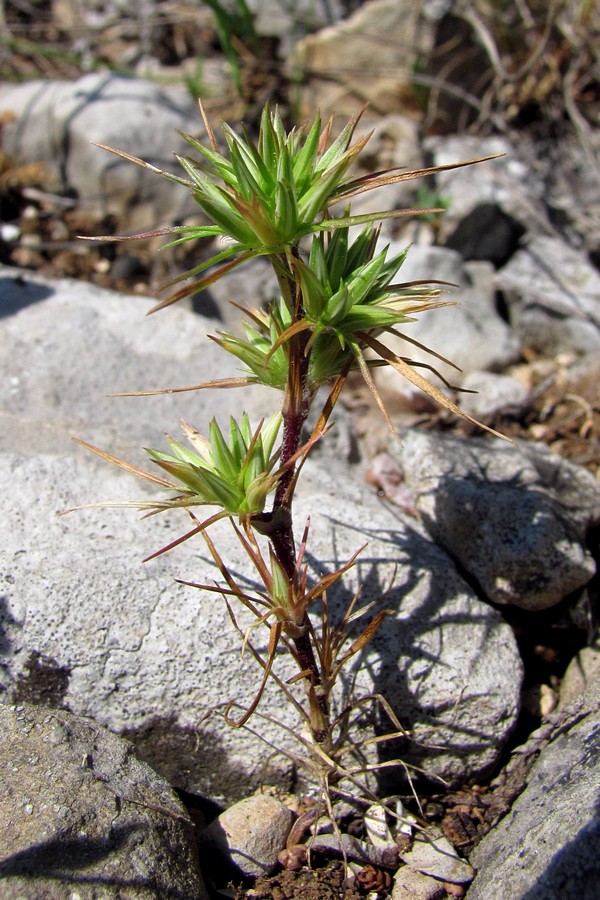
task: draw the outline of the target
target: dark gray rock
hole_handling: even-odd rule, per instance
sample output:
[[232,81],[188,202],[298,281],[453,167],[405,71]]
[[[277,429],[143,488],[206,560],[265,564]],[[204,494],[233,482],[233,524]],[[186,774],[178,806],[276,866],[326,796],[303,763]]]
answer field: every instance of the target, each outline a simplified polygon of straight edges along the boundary
[[505,213],[497,204],[488,202],[479,204],[459,222],[454,231],[448,235],[445,244],[448,248],[457,251],[466,260],[488,260],[496,269],[505,264],[515,252],[525,231],[524,227],[512,217]]
[[600,713],[587,710],[563,720],[531,769],[526,787],[509,812],[478,845],[470,860],[479,872],[468,894],[468,900],[563,900],[596,900],[600,883],[600,858],[597,851],[600,838]]
[[207,900],[208,896],[198,866],[197,852],[192,823],[185,809],[166,782],[136,757],[132,745],[91,721],[63,711],[33,706],[0,706],[0,828],[3,836],[0,863],[1,895],[8,900],[45,897],[49,900],[91,900],[102,897]]
[[562,459],[543,446],[522,443],[516,448],[504,442],[456,438],[410,431],[404,436],[401,450],[390,445],[390,452],[399,456],[408,486],[416,496],[416,504],[430,533],[477,583],[485,596],[495,603],[510,604],[531,610],[549,608],[588,582],[595,573],[595,563],[585,545],[586,529],[600,519],[600,488],[590,472]]

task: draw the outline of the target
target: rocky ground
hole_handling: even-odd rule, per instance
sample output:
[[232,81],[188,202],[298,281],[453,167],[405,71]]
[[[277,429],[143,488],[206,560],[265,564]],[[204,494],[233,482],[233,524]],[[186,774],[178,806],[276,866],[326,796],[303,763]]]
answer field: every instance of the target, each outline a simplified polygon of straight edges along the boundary
[[[215,817],[207,799],[228,805],[259,786],[263,771],[246,763],[258,744],[238,754],[226,732],[197,732],[198,686],[210,671],[219,699],[229,697],[242,671],[252,685],[252,666],[220,676],[220,661],[232,648],[219,636],[212,649],[191,637],[208,626],[190,599],[161,587],[194,560],[190,554],[142,576],[130,573],[148,539],[145,527],[92,516],[79,571],[91,599],[83,615],[65,544],[81,526],[46,524],[50,512],[89,498],[90,481],[118,494],[122,484],[66,448],[63,436],[74,431],[122,452],[151,439],[158,409],[117,412],[102,395],[156,378],[170,385],[198,381],[198,358],[212,378],[221,365],[202,333],[236,321],[226,304],[241,282],[223,282],[194,310],[178,310],[157,337],[132,338],[147,296],[202,255],[206,248],[158,253],[156,240],[119,244],[81,242],[77,236],[136,232],[174,221],[195,221],[195,210],[175,192],[163,195],[90,153],[89,139],[121,147],[162,165],[173,149],[176,129],[195,129],[194,91],[204,90],[211,117],[253,122],[266,99],[279,101],[287,117],[318,105],[347,117],[369,99],[366,123],[375,127],[369,166],[420,165],[505,153],[503,160],[429,179],[418,196],[412,186],[387,194],[379,205],[447,205],[445,218],[410,220],[384,235],[394,245],[414,241],[405,278],[438,278],[457,284],[461,305],[437,326],[424,318],[410,334],[461,365],[463,375],[450,374],[464,409],[520,443],[513,456],[382,374],[379,386],[404,443],[394,446],[359,381],[348,390],[330,456],[316,453],[300,515],[330,498],[340,508],[337,535],[316,533],[315,551],[325,560],[354,551],[358,524],[370,539],[367,594],[398,572],[397,616],[373,648],[364,688],[383,690],[415,736],[412,761],[450,783],[418,782],[419,805],[402,789],[406,812],[427,825],[430,840],[446,839],[481,872],[475,880],[411,858],[394,833],[397,869],[357,857],[353,886],[329,847],[314,856],[314,870],[289,862],[255,881],[218,872],[215,895],[262,899],[358,897],[581,898],[597,878],[585,849],[597,832],[598,538],[600,523],[600,141],[594,124],[600,104],[597,50],[598,21],[558,4],[559,16],[547,22],[532,5],[522,22],[481,18],[476,2],[428,6],[418,24],[398,2],[361,3],[259,4],[255,33],[238,20],[231,46],[219,39],[213,12],[196,4],[83,4],[4,4],[6,39],[0,43],[0,264],[0,312],[6,324],[1,346],[7,373],[0,412],[7,427],[0,449],[8,495],[8,564],[2,574],[3,690],[12,704],[42,703],[92,717],[125,736],[182,794],[194,819]],[[272,782],[300,820],[312,801],[287,797],[294,773],[274,766]],[[385,37],[404,15],[401,40],[420,34],[412,59],[397,60]],[[362,815],[344,809],[338,821],[345,835],[373,846]],[[273,289],[258,265],[241,286],[259,302]],[[0,862],[0,876],[24,891],[18,838],[9,866]],[[112,610],[114,578],[136,611],[136,633],[126,613]],[[524,42],[510,53],[504,29],[519,26]],[[529,839],[543,863],[523,862],[518,851]],[[374,47],[360,48],[364,34],[376,40],[381,65],[369,72]],[[203,886],[193,878],[180,896],[202,896]],[[454,40],[464,49],[452,66],[445,55]],[[543,793],[551,783],[556,800],[549,815]],[[204,763],[186,763],[203,741]],[[294,79],[299,59],[306,66],[299,87]],[[106,540],[117,546],[105,570]],[[433,733],[442,750],[424,752]],[[213,769],[225,757],[233,775]]]

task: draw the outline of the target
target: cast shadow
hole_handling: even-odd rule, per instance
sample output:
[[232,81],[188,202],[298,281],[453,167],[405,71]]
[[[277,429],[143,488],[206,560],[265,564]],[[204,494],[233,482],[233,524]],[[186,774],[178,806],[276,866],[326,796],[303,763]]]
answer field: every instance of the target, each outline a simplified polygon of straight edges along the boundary
[[5,318],[15,314],[29,306],[46,299],[54,294],[54,287],[27,280],[19,273],[12,277],[0,277],[0,318]]

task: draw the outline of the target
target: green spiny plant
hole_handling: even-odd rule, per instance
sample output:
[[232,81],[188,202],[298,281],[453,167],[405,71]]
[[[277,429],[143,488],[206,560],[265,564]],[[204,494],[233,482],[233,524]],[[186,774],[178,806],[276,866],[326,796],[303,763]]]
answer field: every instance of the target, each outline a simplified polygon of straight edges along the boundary
[[[195,155],[179,158],[184,176],[162,171],[129,154],[106,147],[111,152],[187,187],[210,224],[157,229],[150,235],[169,234],[169,247],[202,238],[221,238],[223,248],[166,286],[172,291],[150,311],[154,312],[204,290],[231,270],[260,255],[270,260],[280,291],[265,310],[242,306],[246,321],[243,337],[222,331],[212,339],[243,365],[243,375],[168,391],[266,385],[279,394],[280,411],[252,427],[247,414],[224,429],[213,418],[206,438],[185,422],[182,428],[187,444],[169,439],[170,450],[148,450],[154,470],[140,469],[86,443],[87,448],[169,493],[168,497],[125,503],[151,513],[182,507],[191,519],[192,528],[153,556],[201,534],[223,580],[217,587],[198,582],[193,587],[221,594],[244,643],[263,669],[262,681],[250,706],[234,718],[235,701],[228,705],[225,719],[236,728],[246,724],[257,708],[268,679],[272,677],[305,722],[306,734],[297,736],[303,751],[297,760],[308,764],[324,791],[344,777],[354,781],[361,770],[347,767],[351,706],[337,716],[332,713],[332,690],[344,666],[365,647],[390,611],[378,610],[356,639],[349,637],[349,624],[369,612],[373,604],[358,609],[356,595],[339,623],[331,623],[326,593],[352,566],[359,552],[338,569],[310,583],[305,557],[308,527],[297,546],[293,517],[293,499],[301,469],[316,442],[322,439],[349,372],[359,370],[393,432],[371,372],[376,365],[389,365],[455,414],[470,418],[417,370],[417,364],[390,351],[384,336],[403,333],[415,314],[444,305],[439,283],[397,280],[407,251],[394,255],[379,244],[379,222],[386,218],[437,212],[430,209],[403,209],[353,216],[349,202],[355,196],[388,184],[429,175],[449,166],[406,171],[394,169],[354,178],[350,169],[371,135],[352,143],[359,116],[348,123],[335,140],[330,140],[331,120],[323,126],[318,115],[309,127],[286,130],[277,110],[264,109],[257,140],[223,125],[223,151],[200,103],[209,144],[185,136]],[[228,520],[261,586],[251,594],[239,583],[213,542],[209,528],[219,519]],[[305,685],[305,702],[300,702],[272,668],[278,646],[284,646],[298,667],[294,681]],[[233,601],[237,601],[254,615],[254,625],[269,628],[268,652],[263,656],[237,623]],[[309,439],[303,443],[301,434],[320,386],[329,390]],[[310,613],[318,600],[322,609],[319,629]],[[203,519],[196,508],[206,506],[217,510]],[[402,728],[383,700],[398,735]],[[343,207],[337,218],[330,211],[335,205]],[[127,240],[109,235],[102,240]],[[351,228],[361,226],[352,238]]]

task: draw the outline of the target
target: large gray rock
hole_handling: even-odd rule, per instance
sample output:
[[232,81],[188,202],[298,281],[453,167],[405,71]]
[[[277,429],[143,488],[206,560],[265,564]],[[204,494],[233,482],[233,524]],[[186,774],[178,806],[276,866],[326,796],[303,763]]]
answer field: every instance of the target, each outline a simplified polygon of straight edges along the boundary
[[[162,516],[143,523],[129,510],[93,510],[58,518],[56,512],[89,501],[148,497],[148,492],[120,471],[68,443],[73,432],[136,464],[148,465],[138,446],[163,446],[162,429],[175,433],[180,415],[204,431],[210,416],[239,412],[245,398],[253,422],[272,412],[280,396],[264,390],[205,392],[149,398],[106,399],[106,390],[187,384],[235,373],[235,365],[202,335],[209,323],[183,309],[166,310],[160,319],[142,317],[150,302],[70,282],[20,284],[8,281],[0,353],[7,377],[0,387],[0,413],[3,421],[0,466],[5,485],[5,561],[3,570],[4,698],[35,697],[46,683],[53,686],[51,702],[94,717],[135,740],[151,762],[177,786],[235,800],[266,778],[290,778],[290,765],[282,760],[264,771],[264,748],[257,736],[229,729],[218,715],[205,722],[207,711],[233,700],[243,706],[251,702],[261,674],[249,653],[239,659],[240,642],[221,599],[174,582],[175,578],[210,583],[217,576],[201,540],[191,541],[143,566],[140,560],[189,529],[186,516]],[[297,496],[296,520],[299,531],[312,516],[307,556],[313,574],[328,571],[348,559],[366,540],[370,544],[338,592],[331,592],[330,608],[337,617],[361,583],[364,600],[392,610],[372,644],[357,659],[357,691],[383,692],[418,744],[401,748],[406,757],[453,781],[493,766],[518,713],[521,668],[512,633],[496,612],[480,602],[418,522],[387,509],[357,481],[357,471],[331,456],[307,465]],[[254,727],[276,746],[296,749],[297,716],[272,688],[267,692],[258,711],[277,716],[282,726],[255,717]],[[233,571],[252,588],[252,573],[233,533],[222,523],[214,528],[214,540]],[[250,637],[264,653],[268,632],[255,628]],[[295,673],[281,653],[276,668],[283,679]],[[239,615],[242,630],[251,623],[247,616]]]
[[531,610],[551,607],[588,582],[595,573],[595,563],[585,544],[587,528],[600,520],[600,488],[591,473],[558,457],[544,446],[521,443],[517,449],[502,441],[468,440],[413,431],[404,435],[402,449],[390,446],[390,451],[399,457],[407,484],[416,496],[416,505],[431,535],[476,582],[485,596],[494,603],[514,605]]
[[[435,178],[437,191],[448,203],[447,211],[440,220],[441,236],[445,238],[453,234],[458,226],[474,215],[477,209],[491,205],[523,228],[552,233],[553,229],[548,222],[545,204],[545,183],[521,157],[512,144],[502,136],[484,137],[465,135],[445,135],[441,137],[430,137],[424,143],[425,149],[431,154],[433,165],[450,165],[459,162],[501,154],[499,158],[467,167],[447,170],[438,173]],[[520,144],[521,152],[527,147],[533,158],[535,151],[526,144]],[[487,242],[488,235],[484,232],[480,232],[480,243]]]
[[0,863],[1,895],[6,900],[43,897],[51,900],[91,899],[101,897],[137,898],[141,897],[206,900],[208,896],[199,870],[193,826],[184,808],[167,783],[136,757],[131,745],[90,720],[38,706],[0,706],[0,828],[3,836]]
[[540,353],[551,355],[561,352],[596,353],[600,350],[600,275],[585,253],[574,249],[558,238],[539,236],[529,241],[496,276],[497,287],[506,294],[514,325],[523,345]]
[[74,192],[80,201],[106,212],[126,217],[132,231],[168,224],[198,210],[188,190],[94,146],[93,142],[101,143],[140,157],[158,167],[182,175],[183,171],[174,158],[174,152],[185,155],[191,148],[176,131],[196,132],[201,126],[196,104],[184,90],[159,86],[146,80],[94,72],[75,81],[31,81],[0,86],[0,112],[12,111],[17,119],[3,128],[3,150],[23,163],[42,162],[49,176],[49,185],[61,192]]
[[[529,774],[527,786],[508,813],[477,846],[470,859],[479,873],[468,893],[468,900],[596,900],[600,883],[600,858],[597,853],[600,836],[600,713],[588,710],[566,718],[557,726],[553,737],[535,762]],[[596,698],[600,686],[596,680]]]
[[518,381],[510,376],[489,372],[470,372],[462,381],[462,387],[465,393],[459,394],[458,401],[460,408],[469,415],[479,420],[487,420],[501,413],[524,408],[527,403],[529,395],[527,388]]
[[[414,321],[398,327],[399,331],[448,359],[460,367],[460,372],[405,340],[386,335],[382,341],[398,355],[419,362],[431,365],[453,384],[460,384],[463,377],[473,370],[501,370],[517,359],[519,351],[519,341],[496,311],[494,299],[492,266],[485,262],[464,263],[458,253],[441,247],[416,245],[411,248],[396,280],[404,282],[421,279],[448,282],[450,287],[442,287],[447,301],[453,305],[416,315]],[[394,371],[388,367],[375,370],[377,383],[391,391],[406,391],[408,384]],[[392,244],[389,253],[399,253],[405,244]],[[435,383],[440,384],[433,374],[425,372]]]

